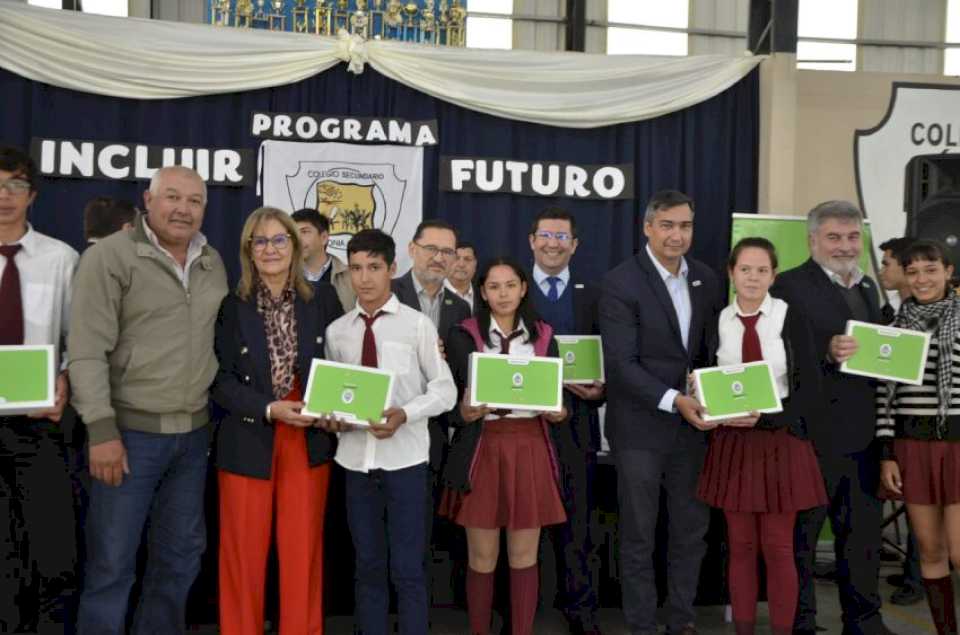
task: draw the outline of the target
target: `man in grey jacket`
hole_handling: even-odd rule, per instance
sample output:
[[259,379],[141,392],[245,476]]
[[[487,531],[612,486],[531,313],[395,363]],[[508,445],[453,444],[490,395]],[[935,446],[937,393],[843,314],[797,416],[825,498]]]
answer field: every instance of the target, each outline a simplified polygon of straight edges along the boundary
[[92,483],[86,531],[89,557],[78,619],[79,633],[123,633],[129,593],[135,579],[136,556],[145,522],[150,521],[149,558],[132,633],[179,633],[185,630],[185,608],[188,592],[197,575],[205,546],[204,489],[209,439],[208,391],[217,369],[213,346],[214,326],[221,301],[227,292],[226,272],[220,257],[200,232],[206,203],[206,185],[197,173],[181,166],[158,170],[144,195],[146,213],[136,217],[134,229],[104,238],[85,252],[75,278],[71,321],[75,329],[68,337],[69,368],[73,381],[73,403],[88,427]]

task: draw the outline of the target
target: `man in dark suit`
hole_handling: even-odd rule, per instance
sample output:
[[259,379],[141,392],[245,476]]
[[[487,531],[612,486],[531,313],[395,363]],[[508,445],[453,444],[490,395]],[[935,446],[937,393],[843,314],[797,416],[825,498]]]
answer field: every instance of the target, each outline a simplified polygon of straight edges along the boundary
[[873,443],[875,431],[875,387],[871,379],[839,372],[839,365],[857,351],[856,339],[843,335],[848,320],[882,323],[877,286],[857,265],[862,251],[862,215],[855,205],[845,201],[828,201],[813,208],[808,214],[808,236],[811,258],[796,268],[779,275],[771,294],[797,306],[802,306],[812,325],[817,358],[821,360],[830,415],[827,419],[808,422],[810,437],[815,445],[830,502],[827,506],[798,513],[795,538],[800,594],[794,632],[805,635],[816,632],[816,608],[813,573],[817,542],[825,517],[829,514],[834,536],[844,635],[888,633],[881,620],[878,587],[881,503],[876,494],[879,484],[879,454]]
[[467,303],[446,289],[444,284],[450,267],[456,257],[457,234],[453,227],[440,219],[431,219],[420,223],[408,248],[412,263],[411,270],[404,275],[393,280],[392,287],[400,302],[426,314],[437,328],[441,340],[445,340],[449,331],[472,314]]
[[471,309],[472,314],[475,314],[479,292],[476,280],[476,275],[478,264],[478,259],[475,246],[470,242],[458,240],[456,251],[456,257],[450,268],[449,274],[445,282],[446,289],[465,301]]
[[[567,522],[553,528],[560,590],[559,606],[567,619],[571,635],[600,634],[596,619],[598,603],[588,563],[594,548],[591,535],[591,524],[594,508],[594,478],[597,453],[600,449],[598,408],[603,402],[604,386],[599,382],[592,385],[566,384],[566,388],[573,396],[570,421],[565,425],[551,427],[560,460],[561,492],[567,512]],[[599,287],[573,276],[568,265],[579,244],[576,234],[576,220],[567,210],[553,207],[541,211],[530,226],[529,241],[534,260],[530,296],[539,315],[552,326],[557,335],[599,335],[598,313]]]
[[[472,315],[467,303],[445,288],[444,283],[450,267],[456,256],[457,235],[455,229],[447,223],[438,219],[430,219],[420,223],[408,248],[413,267],[404,275],[392,281],[392,289],[400,302],[427,315],[437,328],[441,344],[446,341],[451,330]],[[430,437],[430,504],[426,507],[429,515],[427,526],[428,560],[434,547],[448,552],[454,549],[453,542],[457,539],[441,528],[445,525],[435,516],[435,502],[440,492],[439,478],[449,444],[449,425],[445,416],[429,418],[428,425]],[[438,522],[436,540],[432,542],[434,522]]]
[[647,205],[644,222],[647,247],[605,275],[599,309],[607,378],[606,430],[618,470],[619,530],[623,608],[630,635],[651,635],[657,632],[656,614],[657,602],[653,557],[661,487],[665,490],[669,523],[667,619],[668,634],[696,634],[694,603],[710,510],[694,496],[705,453],[705,431],[713,426],[702,421],[702,406],[685,393],[689,370],[706,364],[711,333],[715,328],[721,297],[717,276],[704,264],[685,257],[693,238],[693,201],[681,192],[669,190],[656,193]]

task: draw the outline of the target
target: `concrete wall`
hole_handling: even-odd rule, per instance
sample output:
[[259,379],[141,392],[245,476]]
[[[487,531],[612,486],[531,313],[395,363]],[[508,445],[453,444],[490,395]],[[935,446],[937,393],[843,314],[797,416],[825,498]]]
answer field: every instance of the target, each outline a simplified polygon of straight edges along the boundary
[[918,82],[959,85],[960,80],[934,75],[860,72],[852,73],[821,71],[797,71],[796,143],[794,213],[804,213],[817,203],[824,200],[842,198],[857,202],[853,147],[855,130],[872,128],[880,122],[888,109],[893,82]]

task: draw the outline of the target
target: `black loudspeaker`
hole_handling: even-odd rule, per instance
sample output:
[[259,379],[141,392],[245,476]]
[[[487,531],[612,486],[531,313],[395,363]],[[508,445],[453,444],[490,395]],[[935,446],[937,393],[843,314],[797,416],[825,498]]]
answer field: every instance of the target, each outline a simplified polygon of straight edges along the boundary
[[904,210],[907,214],[906,236],[937,240],[945,244],[949,249],[954,263],[960,263],[960,155],[952,154],[915,155],[907,164],[905,177]]

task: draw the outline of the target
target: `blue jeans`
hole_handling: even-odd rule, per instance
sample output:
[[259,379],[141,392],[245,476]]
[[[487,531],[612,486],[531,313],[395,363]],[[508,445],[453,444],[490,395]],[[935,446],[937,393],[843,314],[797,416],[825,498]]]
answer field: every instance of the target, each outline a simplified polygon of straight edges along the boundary
[[428,631],[428,604],[425,569],[427,484],[428,464],[423,464],[395,471],[375,470],[368,473],[346,470],[346,492],[347,518],[356,554],[356,620],[363,635],[387,635],[389,592],[387,581],[389,559],[389,576],[397,590],[400,635],[425,635]]
[[185,632],[185,609],[189,591],[199,571],[201,556],[205,549],[204,493],[210,433],[207,427],[182,434],[159,434],[128,431],[121,431],[131,473],[115,488],[94,480],[91,486],[86,532],[88,557],[84,589],[80,599],[78,631],[81,635],[110,635],[124,633],[129,594],[135,579],[136,556],[145,524],[149,520],[149,550],[141,597],[134,619],[132,633],[153,633],[169,635]]

